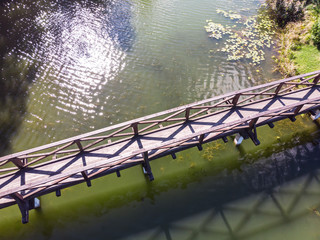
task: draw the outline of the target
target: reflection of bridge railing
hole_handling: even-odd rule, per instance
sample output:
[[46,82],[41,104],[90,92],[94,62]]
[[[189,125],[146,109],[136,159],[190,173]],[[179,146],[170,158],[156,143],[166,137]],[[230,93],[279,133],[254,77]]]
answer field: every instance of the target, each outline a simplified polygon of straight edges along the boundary
[[25,223],[27,219],[30,200],[38,196],[54,191],[59,195],[62,188],[86,181],[89,187],[91,178],[115,172],[120,176],[119,171],[134,165],[142,164],[147,175],[153,180],[149,160],[155,159],[170,154],[175,158],[175,152],[188,148],[196,146],[201,150],[201,144],[220,138],[227,142],[227,136],[238,133],[246,138],[250,137],[256,145],[260,143],[257,138],[256,127],[267,124],[273,128],[272,122],[286,118],[290,118],[294,122],[294,116],[303,113],[310,112],[316,115],[320,104],[320,71],[311,73],[289,78],[226,94],[133,120],[50,144],[6,156],[0,158],[0,208],[17,203],[22,211]]
[[[274,239],[290,239],[297,235],[302,236],[306,239],[313,239],[313,236],[319,234],[318,227],[320,219],[320,183],[319,179],[320,173],[320,163],[316,157],[320,155],[319,140],[319,130],[315,136],[302,140],[301,135],[294,138],[300,144],[291,148],[281,146],[276,153],[260,158],[256,161],[246,161],[241,164],[241,170],[234,168],[217,174],[212,166],[213,173],[208,169],[206,174],[201,178],[201,183],[189,185],[181,191],[181,178],[173,180],[177,183],[171,190],[159,194],[157,186],[149,184],[151,189],[147,196],[151,199],[156,199],[156,206],[149,208],[144,202],[140,204],[147,210],[149,216],[157,216],[160,210],[161,220],[151,221],[142,214],[128,215],[128,219],[124,220],[122,215],[112,220],[106,216],[104,224],[109,221],[121,222],[120,226],[129,226],[133,218],[144,227],[135,229],[125,228],[122,234],[115,233],[114,239],[123,239],[132,238],[153,240],[162,239],[186,239],[190,240],[203,239],[261,239],[271,235]],[[272,145],[277,149],[278,143]],[[116,224],[110,228],[116,228]],[[134,206],[139,209],[139,205]]]
[[[203,235],[212,239],[218,238],[234,240],[239,239],[258,239],[264,237],[268,231],[273,231],[278,228],[282,239],[287,239],[281,227],[287,228],[289,224],[296,224],[297,229],[290,228],[293,235],[297,234],[305,235],[306,231],[306,225],[301,229],[301,221],[308,216],[308,225],[312,224],[310,217],[313,216],[317,226],[320,220],[319,179],[319,163],[316,168],[304,169],[302,175],[298,174],[299,170],[295,170],[296,179],[290,179],[290,181],[280,182],[275,181],[274,185],[266,189],[263,187],[257,191],[248,193],[246,196],[239,196],[235,199],[231,200],[226,197],[216,203],[213,196],[219,194],[219,190],[213,192],[215,194],[209,194],[208,197],[211,207],[209,208],[200,209],[200,217],[195,213],[194,217],[196,221],[194,224],[190,224],[190,220],[193,216],[187,216],[187,222],[182,219],[176,219],[166,222],[155,228],[145,230],[151,233],[143,239],[153,240],[162,239],[164,235],[167,240],[174,239],[175,234],[183,232],[186,239],[190,240],[195,239],[202,239]],[[290,156],[289,159],[281,159],[279,165],[283,164],[288,161],[294,162],[294,156]],[[239,181],[236,176],[233,183],[241,188]],[[313,202],[311,202],[308,198],[312,198]],[[230,187],[230,183],[225,185]],[[239,197],[242,201],[237,201]],[[249,186],[245,185],[244,189]],[[295,187],[291,187],[293,183]],[[243,174],[243,171],[238,177]]]

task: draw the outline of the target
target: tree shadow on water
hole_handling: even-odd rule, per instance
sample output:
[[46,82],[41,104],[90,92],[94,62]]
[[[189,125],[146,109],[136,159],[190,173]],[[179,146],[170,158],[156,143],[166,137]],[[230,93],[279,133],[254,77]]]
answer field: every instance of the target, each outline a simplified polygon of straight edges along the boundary
[[28,95],[28,86],[34,81],[38,66],[36,61],[31,62],[26,60],[20,56],[21,51],[27,54],[33,50],[32,43],[26,39],[28,30],[33,32],[32,41],[36,41],[40,34],[39,30],[28,21],[24,20],[27,15],[30,21],[30,16],[35,16],[35,9],[31,8],[24,8],[18,11],[10,10],[22,4],[17,1],[17,3],[5,1],[0,3],[0,144],[0,156],[4,155],[10,152],[10,140],[19,127],[23,120],[23,117],[26,111],[26,99]]
[[[72,20],[74,18],[79,17],[76,22],[81,27],[81,19],[86,17],[83,13],[83,9],[93,12],[99,12],[99,14],[92,14],[95,18],[91,21],[97,21],[102,23],[96,28],[101,27],[102,31],[97,28],[98,33],[103,35],[101,41],[108,37],[123,51],[129,51],[133,43],[134,37],[134,30],[131,24],[131,5],[130,1],[120,1],[116,0],[104,1],[100,0],[92,1],[79,0],[75,1],[49,1],[45,0],[37,1],[18,0],[16,1],[1,1],[0,4],[0,144],[0,156],[10,153],[10,141],[23,121],[26,110],[26,103],[30,86],[38,77],[43,69],[47,69],[49,65],[56,65],[62,63],[53,61],[46,53],[51,49],[57,50],[50,53],[57,59],[64,59],[59,54],[60,45],[64,40],[62,34],[66,29],[73,29]],[[74,48],[78,47],[81,54],[86,54],[86,42],[82,39],[75,38],[75,42],[71,42]],[[52,35],[53,39],[47,37]]]

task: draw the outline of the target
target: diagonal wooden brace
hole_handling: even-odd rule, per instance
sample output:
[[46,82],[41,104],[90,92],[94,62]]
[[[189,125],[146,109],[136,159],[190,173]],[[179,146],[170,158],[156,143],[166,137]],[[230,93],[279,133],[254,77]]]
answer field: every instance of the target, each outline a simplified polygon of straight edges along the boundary
[[319,74],[314,78],[313,83],[316,84],[319,82],[320,78],[320,74]]
[[20,169],[24,168],[25,164],[24,164],[23,160],[22,160],[18,158],[14,158],[10,160],[13,164],[14,164]]
[[294,114],[297,115],[300,111],[304,105],[299,105],[301,106],[297,106],[294,111]]
[[142,164],[143,168],[143,172],[147,175],[148,175],[150,181],[153,181],[154,179],[153,172],[152,174],[151,168],[148,157],[148,153],[146,152],[143,153],[144,163]]
[[249,128],[252,129],[256,124],[259,118],[256,118],[252,119],[249,123]]

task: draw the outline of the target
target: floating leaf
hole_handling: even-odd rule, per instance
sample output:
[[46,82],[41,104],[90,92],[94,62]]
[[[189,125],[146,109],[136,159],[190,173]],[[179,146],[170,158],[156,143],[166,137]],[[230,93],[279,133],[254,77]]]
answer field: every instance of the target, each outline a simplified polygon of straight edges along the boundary
[[217,13],[221,14],[228,18],[233,19],[241,19],[242,23],[239,21],[240,26],[241,30],[236,30],[237,25],[233,25],[232,27],[228,25],[224,26],[218,23],[214,23],[211,19],[207,21],[208,25],[204,27],[208,33],[210,33],[209,37],[217,39],[221,39],[225,35],[229,35],[227,39],[224,42],[222,48],[217,50],[219,52],[223,52],[227,53],[227,60],[230,61],[239,60],[245,58],[252,61],[250,62],[255,65],[260,64],[261,61],[265,60],[264,55],[265,55],[264,48],[270,48],[273,43],[272,37],[275,33],[273,29],[274,24],[272,20],[266,15],[259,14],[259,15],[248,18],[244,21],[240,14],[235,11],[230,11],[228,12],[217,8]]

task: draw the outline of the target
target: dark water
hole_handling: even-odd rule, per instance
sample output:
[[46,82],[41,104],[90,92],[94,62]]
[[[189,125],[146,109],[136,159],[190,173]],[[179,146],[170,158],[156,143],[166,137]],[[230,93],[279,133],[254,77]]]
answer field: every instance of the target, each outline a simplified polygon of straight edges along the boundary
[[[223,53],[212,54],[218,43],[209,38],[204,29],[207,18],[223,24],[234,24],[233,20],[228,19],[217,13],[216,9],[229,10],[238,10],[243,17],[255,16],[262,2],[251,0],[205,1],[185,0],[167,1],[163,0],[61,1],[35,1],[19,0],[1,2],[0,41],[1,64],[0,127],[1,155],[26,149],[145,115],[228,92],[260,84],[280,77],[272,72],[271,50],[266,51],[266,60],[256,67],[245,60],[230,62]],[[0,239],[111,239],[319,239],[320,233],[318,227],[320,220],[318,209],[320,204],[319,171],[319,140],[318,125],[303,116],[294,124],[284,121],[271,130],[267,128],[258,129],[262,146],[256,147],[249,141],[237,148],[231,143],[216,142],[206,145],[202,153],[192,149],[178,154],[176,161],[166,157],[151,163],[156,180],[149,184],[138,167],[124,171],[120,179],[112,175],[94,181],[91,188],[81,185],[64,190],[60,199],[51,194],[41,198],[42,209],[30,211],[30,223],[22,226],[17,205],[0,211]]]

